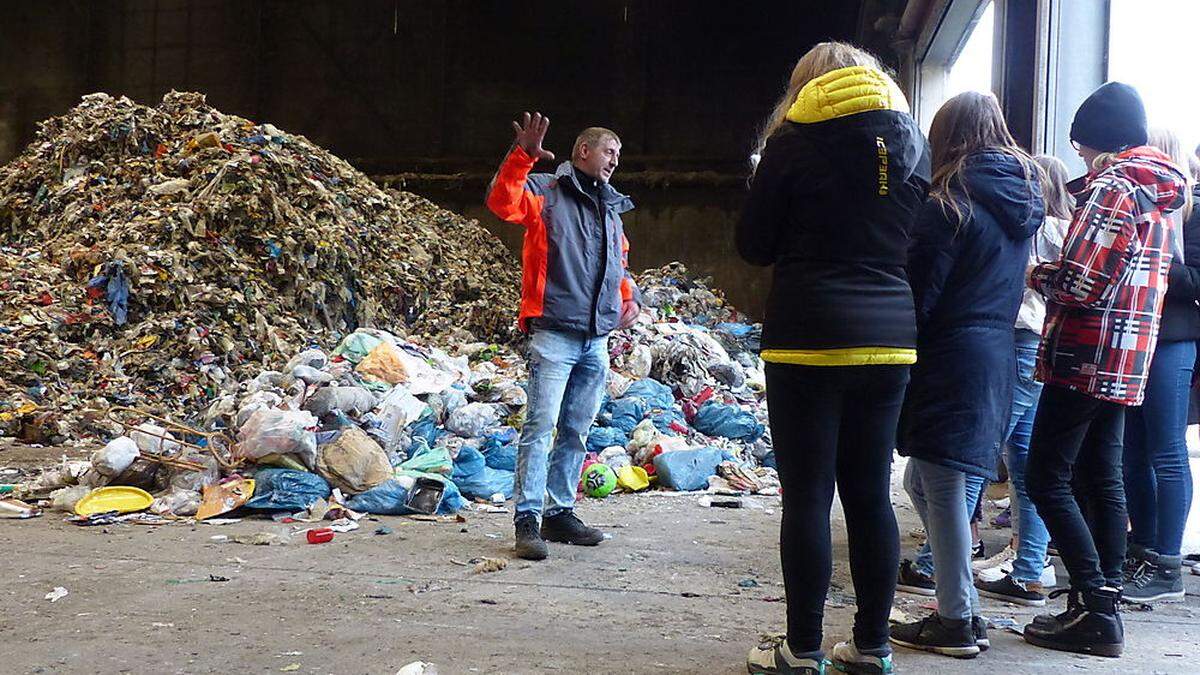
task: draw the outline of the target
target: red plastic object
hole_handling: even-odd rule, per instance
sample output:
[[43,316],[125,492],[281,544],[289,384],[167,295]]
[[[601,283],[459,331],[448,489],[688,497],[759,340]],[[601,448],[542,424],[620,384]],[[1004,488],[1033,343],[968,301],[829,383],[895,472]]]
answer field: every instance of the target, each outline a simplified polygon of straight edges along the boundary
[[333,530],[329,528],[318,528],[308,530],[306,534],[308,542],[311,544],[320,544],[327,543],[333,540],[334,536]]

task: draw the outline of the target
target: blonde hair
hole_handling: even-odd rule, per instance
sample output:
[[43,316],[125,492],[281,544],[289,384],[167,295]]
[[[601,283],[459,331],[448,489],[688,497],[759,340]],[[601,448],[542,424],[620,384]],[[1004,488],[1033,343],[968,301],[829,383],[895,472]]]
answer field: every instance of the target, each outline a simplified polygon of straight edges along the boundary
[[[968,157],[978,152],[988,150],[1007,154],[1016,158],[1022,166],[1030,188],[1039,191],[1043,170],[1015,141],[1008,129],[996,97],[990,93],[968,91],[951,98],[939,110],[932,121],[929,137],[932,150],[932,165],[933,173],[930,193],[946,214],[953,213],[958,227],[971,216],[971,204],[967,186],[961,179]],[[952,193],[955,189],[964,197],[956,200]]]
[[833,41],[819,43],[813,47],[798,60],[792,71],[787,87],[763,125],[756,146],[755,154],[761,155],[768,138],[783,125],[789,110],[803,87],[812,80],[834,70],[847,67],[860,66],[883,70],[877,58],[868,52],[848,43]]
[[616,142],[618,146],[622,145],[620,139],[615,132],[603,127],[589,127],[580,132],[575,141],[572,151],[572,160],[578,160],[582,146],[586,145],[590,148],[594,148],[600,144],[605,138],[610,138]]
[[1187,221],[1190,216],[1193,208],[1193,201],[1191,191],[1192,180],[1189,165],[1189,156],[1185,151],[1179,137],[1171,130],[1161,127],[1153,127],[1148,130],[1148,145],[1160,150],[1167,155],[1185,177],[1188,189],[1185,190],[1185,203],[1182,209],[1183,220]]
[[1043,154],[1033,156],[1033,160],[1041,167],[1044,173],[1042,187],[1042,192],[1047,215],[1053,217],[1065,220],[1071,220],[1075,205],[1075,200],[1066,185],[1069,180],[1069,171],[1065,163],[1055,156]]

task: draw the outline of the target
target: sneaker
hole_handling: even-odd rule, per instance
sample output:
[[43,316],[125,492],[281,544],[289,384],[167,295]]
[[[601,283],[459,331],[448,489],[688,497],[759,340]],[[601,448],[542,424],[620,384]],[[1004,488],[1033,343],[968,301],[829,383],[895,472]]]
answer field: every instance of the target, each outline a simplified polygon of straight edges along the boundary
[[783,635],[764,636],[759,646],[751,649],[747,657],[747,670],[750,675],[824,675],[827,662],[819,652],[797,658],[790,650]]
[[1009,572],[1011,570],[1013,561],[1015,561],[1017,554],[1016,550],[1010,545],[1008,545],[998,553],[987,559],[972,561],[971,565],[973,570],[977,572],[987,569],[998,567],[1007,564]]
[[981,616],[972,616],[972,631],[974,635],[976,644],[980,649],[981,653],[990,649],[990,641],[987,631],[989,622]]
[[974,658],[982,651],[976,642],[976,637],[971,621],[944,619],[935,612],[925,618],[908,624],[893,624],[890,633],[890,641],[894,644],[913,649],[931,652],[958,658]]
[[1119,613],[1120,591],[1108,587],[1080,593],[1079,609],[1074,617],[1068,621],[1049,624],[1032,623],[1025,627],[1024,637],[1027,642],[1036,646],[1068,652],[1114,657],[1120,656],[1123,649],[1123,627]]
[[871,650],[867,653],[860,652],[852,641],[838,643],[832,650],[828,662],[838,671],[855,675],[887,675],[894,672],[894,668],[890,648],[886,646],[880,649]]
[[984,544],[981,540],[972,546],[972,558],[975,560],[981,560],[986,558],[986,552]]
[[900,564],[896,590],[909,593],[926,596],[934,596],[936,592],[936,586],[933,578],[918,571],[911,560],[906,559]]
[[515,552],[518,557],[528,560],[545,560],[548,556],[548,548],[540,535],[536,515],[526,514],[518,517],[515,522]]
[[991,523],[995,528],[1004,529],[1011,528],[1012,524],[1012,514],[1010,508],[1004,508],[1004,510],[991,519]]
[[[979,570],[976,574],[977,580],[984,582],[996,582],[1013,572],[1015,559],[1004,563],[998,566]],[[1041,586],[1046,589],[1055,587],[1057,583],[1056,569],[1048,556],[1044,562],[1043,570],[1038,581]]]
[[1182,563],[1184,567],[1193,568],[1193,569],[1200,565],[1200,553],[1192,553],[1184,556]]
[[572,511],[568,510],[544,518],[541,528],[541,537],[547,541],[584,546],[596,546],[604,540],[604,535],[600,530],[586,526]]
[[1058,549],[1056,543],[1053,541],[1049,541],[1047,547],[1047,555],[1051,557],[1060,557]]
[[1160,602],[1183,602],[1185,595],[1181,574],[1182,570],[1182,556],[1162,556],[1150,551],[1132,578],[1127,578],[1123,596],[1130,601],[1143,603]]
[[978,590],[979,595],[1002,600],[1020,605],[1040,607],[1046,604],[1046,596],[1042,593],[1040,584],[1034,583],[1027,584],[1014,579],[1010,573],[999,580],[990,582],[976,581],[975,585]]

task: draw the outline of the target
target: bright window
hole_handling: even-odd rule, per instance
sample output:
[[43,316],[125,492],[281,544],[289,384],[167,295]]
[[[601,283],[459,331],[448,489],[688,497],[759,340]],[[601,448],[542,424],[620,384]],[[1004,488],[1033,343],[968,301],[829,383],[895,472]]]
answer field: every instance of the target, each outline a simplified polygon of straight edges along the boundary
[[992,87],[993,40],[994,32],[994,6],[990,1],[968,38],[958,57],[950,68],[944,93],[946,100],[965,91],[991,92]]
[[1108,79],[1130,84],[1139,90],[1146,106],[1149,125],[1169,128],[1179,135],[1186,149],[1193,149],[1200,140],[1200,91],[1190,66],[1195,62],[1197,29],[1200,24],[1200,3],[1195,0],[1111,0]]

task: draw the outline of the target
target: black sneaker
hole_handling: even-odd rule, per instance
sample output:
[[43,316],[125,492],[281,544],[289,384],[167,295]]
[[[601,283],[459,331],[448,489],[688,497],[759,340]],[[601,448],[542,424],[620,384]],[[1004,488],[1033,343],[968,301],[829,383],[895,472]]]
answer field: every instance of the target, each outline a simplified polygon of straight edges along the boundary
[[972,546],[972,558],[976,560],[982,560],[987,558],[984,544],[981,540]]
[[1127,578],[1123,595],[1126,600],[1143,603],[1160,602],[1181,602],[1186,598],[1182,580],[1182,556],[1161,556],[1149,550],[1148,555],[1131,578]]
[[988,625],[986,620],[981,616],[972,616],[972,631],[974,635],[976,644],[980,649],[981,653],[990,649],[990,641],[987,631]]
[[1036,582],[1027,584],[1013,579],[1012,575],[1008,574],[998,580],[989,582],[977,580],[974,584],[978,590],[979,595],[998,599],[1025,606],[1031,606],[1040,607],[1046,604],[1046,595],[1040,592],[1041,586]]
[[974,658],[982,651],[978,644],[972,621],[944,619],[935,612],[925,618],[908,624],[892,624],[890,631],[890,641],[894,644],[913,649],[931,652],[958,658]]
[[586,526],[573,512],[568,510],[543,519],[541,530],[541,537],[547,541],[584,546],[596,546],[604,540],[604,535],[600,530]]
[[906,559],[901,563],[898,574],[897,590],[909,593],[926,596],[934,596],[936,592],[936,584],[932,578],[918,571],[911,560]]
[[528,560],[545,560],[548,555],[548,548],[539,533],[537,517],[532,514],[526,514],[518,517],[515,522],[515,552],[518,557]]
[[1025,640],[1032,645],[1063,651],[1113,657],[1119,656],[1123,650],[1123,627],[1118,610],[1120,591],[1109,588],[1081,592],[1076,615],[1069,621],[1058,621],[1052,624],[1032,623],[1025,627],[1024,634]]

